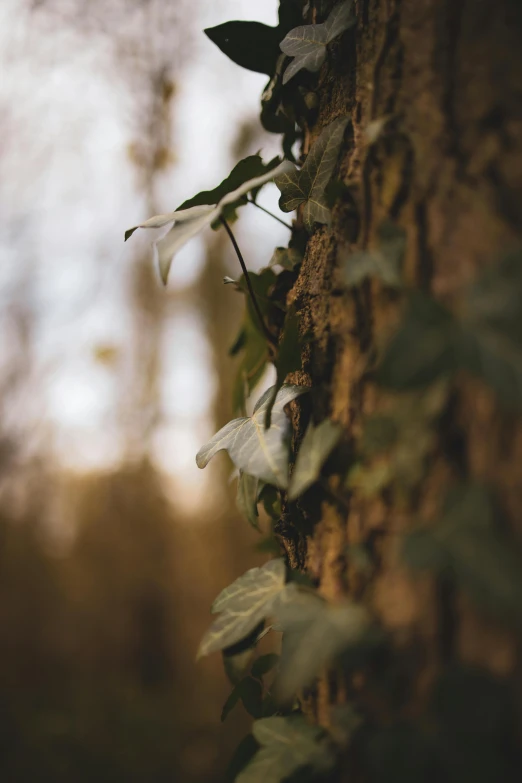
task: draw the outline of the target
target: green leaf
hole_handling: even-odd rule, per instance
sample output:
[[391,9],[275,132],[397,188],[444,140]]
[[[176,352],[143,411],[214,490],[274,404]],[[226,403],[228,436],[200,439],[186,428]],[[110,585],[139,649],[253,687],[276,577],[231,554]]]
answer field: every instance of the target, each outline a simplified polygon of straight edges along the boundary
[[276,604],[276,599],[285,601],[293,593],[285,585],[286,570],[282,558],[271,561],[261,568],[253,568],[221,592],[212,605],[212,614],[220,613],[208,630],[201,641],[198,653],[198,658],[228,647],[240,641],[250,634],[256,626],[270,614]]
[[277,489],[269,485],[264,485],[260,493],[260,500],[266,513],[272,520],[276,521],[280,519],[282,511],[280,494]]
[[[175,255],[188,241],[202,230],[216,222],[227,210],[234,209],[241,203],[246,203],[246,193],[257,192],[260,187],[278,175],[294,169],[294,165],[286,161],[274,166],[274,160],[265,165],[258,162],[251,162],[242,167],[240,171],[241,176],[234,174],[240,165],[239,163],[229,177],[215,190],[201,194],[183,204],[183,208],[168,214],[155,216],[125,232],[125,242],[139,228],[159,228],[170,224],[174,224],[166,235],[154,243],[161,279],[166,284],[171,264]],[[211,206],[205,200],[209,193],[214,193],[219,191],[215,206]],[[252,170],[258,171],[263,165],[265,170],[251,178],[245,176]],[[228,182],[232,178],[232,183]]]
[[277,27],[272,27],[252,21],[232,21],[204,30],[209,39],[227,56],[238,65],[250,70],[271,76],[275,71],[278,58],[280,56],[279,43],[289,29],[302,20],[302,5],[301,0],[283,0],[279,5],[279,23]]
[[[359,447],[364,460],[372,459],[386,453],[387,461],[382,475],[388,484],[392,482],[407,489],[414,487],[423,479],[425,472],[426,460],[436,447],[437,440],[438,422],[445,408],[448,397],[448,383],[442,382],[433,385],[421,393],[417,392],[401,395],[389,413],[372,416],[365,420],[363,432]],[[360,482],[360,475],[355,479]]]
[[282,211],[287,212],[295,210],[299,205],[304,203],[303,218],[305,226],[310,233],[313,229],[314,222],[329,224],[331,217],[325,193],[325,189],[333,173],[337,161],[345,130],[349,122],[349,118],[343,117],[335,120],[324,128],[310,150],[302,169],[289,169],[275,178],[275,182],[281,192],[279,204]]
[[[247,157],[238,162],[227,177],[214,189],[207,191],[203,191],[190,199],[186,200],[178,209],[183,210],[201,205],[211,205],[219,203],[224,197],[241,187],[246,183],[253,179],[263,177],[269,173],[281,163],[280,158],[276,157],[265,164],[259,154],[255,154]],[[246,194],[242,194],[237,200],[241,204],[247,203]]]
[[288,496],[290,500],[294,500],[313,484],[319,477],[323,465],[342,435],[342,427],[326,419],[316,427],[310,422],[299,449],[295,466],[290,482]]
[[234,688],[226,701],[221,714],[221,721],[224,722],[232,710],[238,703],[241,700],[248,714],[257,719],[263,716],[263,691],[262,684],[257,680],[250,677],[245,677]]
[[[248,671],[255,653],[255,649],[259,636],[259,631],[257,627],[252,639],[248,639],[249,645],[237,652],[235,645],[223,651],[223,663],[225,672],[230,682],[235,686],[244,678]],[[232,649],[232,654],[229,649]]]
[[491,265],[467,291],[461,308],[455,317],[435,301],[421,294],[413,294],[403,323],[387,348],[376,376],[381,384],[397,390],[426,386],[439,377],[449,377],[459,370],[466,370],[473,375],[480,378],[494,390],[500,402],[508,408],[521,408],[522,402],[522,251],[514,251],[497,264]]
[[405,232],[390,222],[381,225],[379,232],[379,243],[377,248],[369,251],[362,251],[341,255],[345,283],[349,286],[356,286],[369,277],[375,277],[389,287],[398,288],[402,286],[402,268],[405,249],[406,245]]
[[461,588],[466,591],[478,607],[503,621],[522,623],[522,556],[519,548],[502,533],[502,521],[489,493],[483,487],[475,485],[464,485],[449,495],[445,511],[440,521],[432,527],[414,531],[406,537],[403,547],[403,556],[408,566],[420,569],[432,569],[452,577]]
[[282,604],[276,609],[276,618],[284,633],[280,674],[277,687],[282,700],[290,699],[300,688],[310,684],[325,666],[329,664],[344,651],[364,641],[371,627],[370,618],[365,608],[348,601],[333,605],[328,604],[314,594],[296,594],[295,600]]
[[270,267],[275,266],[279,266],[288,271],[293,271],[303,260],[302,254],[295,248],[277,247],[274,252],[269,264]]
[[256,530],[259,530],[259,517],[257,509],[259,483],[259,479],[240,471],[238,482],[236,503],[239,510]]
[[299,324],[297,315],[289,312],[285,320],[283,335],[280,343],[278,349],[277,357],[274,362],[276,370],[276,382],[272,389],[272,393],[266,408],[265,419],[265,428],[270,427],[271,421],[272,411],[279,391],[283,385],[287,375],[300,369],[301,367],[301,349],[299,333]]
[[318,71],[325,60],[327,45],[347,29],[355,24],[356,19],[352,12],[352,0],[342,0],[332,11],[324,24],[316,24],[297,27],[290,31],[280,44],[281,51],[294,58],[287,67],[283,77],[283,84],[285,84],[303,68],[312,72]]
[[203,31],[216,46],[233,61],[240,66],[253,71],[270,75],[274,72],[276,61],[279,55],[280,30],[257,22],[247,21],[230,21],[212,28],[208,28]]
[[286,405],[308,390],[304,387],[292,386],[284,386],[278,393],[273,409],[271,426],[268,430],[264,426],[266,410],[272,396],[272,388],[268,389],[258,402],[251,417],[242,417],[229,422],[206,444],[201,448],[196,457],[197,467],[204,468],[216,453],[222,450],[227,451],[235,466],[249,475],[257,477],[265,482],[285,489],[288,484],[288,445],[287,438],[289,422],[284,411]]
[[221,716],[221,722],[224,722],[234,708],[240,701],[240,686],[243,681],[241,681],[231,692],[224,704],[222,709]]
[[254,678],[260,679],[268,673],[278,665],[280,658],[280,656],[274,653],[268,653],[256,659],[251,669],[251,673]]
[[454,347],[457,334],[455,323],[450,313],[435,300],[420,293],[416,293],[411,296],[408,308],[402,323],[387,347],[376,373],[376,381],[384,386],[397,390],[415,389],[426,386],[441,377],[450,375],[456,370],[456,360]]
[[225,777],[226,783],[235,783],[239,775],[242,771],[250,762],[259,748],[259,745],[254,738],[252,734],[248,734],[239,744],[227,768]]
[[319,727],[310,725],[300,716],[263,718],[253,724],[253,735],[261,747],[250,763],[237,778],[237,783],[279,783],[303,767],[311,767],[315,771],[324,773],[334,765],[335,758],[329,746],[324,739],[324,731]]

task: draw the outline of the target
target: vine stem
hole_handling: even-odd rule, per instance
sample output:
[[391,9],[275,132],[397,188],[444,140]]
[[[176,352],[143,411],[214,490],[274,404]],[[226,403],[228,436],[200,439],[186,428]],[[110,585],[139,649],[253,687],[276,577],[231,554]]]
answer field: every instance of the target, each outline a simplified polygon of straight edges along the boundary
[[273,345],[278,345],[274,337],[268,329],[265,322],[260,308],[242,255],[234,235],[228,223],[224,217],[220,216],[219,220],[225,228],[233,246],[244,274],[248,290],[262,330],[269,342]]
[[267,214],[287,228],[292,231],[293,229],[292,225],[286,222],[274,214],[270,211],[259,204],[251,198],[247,198],[248,203],[252,204]]

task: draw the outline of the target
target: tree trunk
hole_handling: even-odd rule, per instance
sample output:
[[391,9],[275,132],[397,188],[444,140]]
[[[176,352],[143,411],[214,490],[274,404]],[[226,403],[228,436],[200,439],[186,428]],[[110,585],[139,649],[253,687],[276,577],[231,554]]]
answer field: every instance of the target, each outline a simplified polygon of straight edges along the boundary
[[[311,416],[317,423],[327,416],[344,426],[354,452],[358,450],[365,417],[388,410],[401,397],[382,391],[368,379],[368,364],[402,318],[404,297],[390,294],[376,279],[348,292],[343,285],[338,261],[340,249],[367,250],[377,246],[379,228],[387,218],[403,229],[407,240],[403,273],[408,287],[423,290],[453,310],[465,286],[522,238],[522,3],[518,0],[354,0],[358,25],[332,45],[328,63],[320,73],[318,117],[305,139],[304,152],[324,127],[338,116],[350,115],[354,131],[345,142],[338,176],[349,187],[350,197],[341,197],[334,208],[332,228],[318,227],[309,239],[300,274],[286,302],[296,307],[302,328],[314,336],[303,348],[303,371],[293,374],[292,381],[312,386]],[[392,483],[369,497],[355,482],[346,494],[346,506],[327,495],[307,494],[288,515],[301,532],[303,519],[311,523],[312,533],[286,537],[285,545],[292,566],[304,569],[317,581],[321,595],[334,602],[346,596],[362,599],[392,639],[395,700],[384,701],[373,671],[364,670],[345,682],[324,678],[305,701],[308,714],[324,725],[330,725],[332,705],[355,698],[377,731],[423,719],[436,684],[455,665],[481,667],[485,677],[505,678],[520,696],[518,641],[512,625],[478,609],[456,583],[431,576],[414,577],[402,564],[398,540],[420,520],[436,520],[447,490],[460,482],[479,482],[494,488],[509,521],[507,534],[514,547],[522,534],[522,428],[515,414],[505,413],[487,385],[464,374],[453,383],[420,462],[420,479],[404,494]],[[418,766],[415,780],[467,780],[465,770],[449,762],[440,778],[425,776]],[[362,778],[395,780],[393,769],[386,774],[362,759]],[[312,3],[310,21],[322,21],[333,3]],[[297,444],[306,423],[304,413],[292,413]],[[371,569],[362,570],[355,555],[363,547],[372,557]],[[508,779],[497,765],[490,777],[479,764],[480,780]],[[330,476],[330,492],[338,495],[340,477]]]

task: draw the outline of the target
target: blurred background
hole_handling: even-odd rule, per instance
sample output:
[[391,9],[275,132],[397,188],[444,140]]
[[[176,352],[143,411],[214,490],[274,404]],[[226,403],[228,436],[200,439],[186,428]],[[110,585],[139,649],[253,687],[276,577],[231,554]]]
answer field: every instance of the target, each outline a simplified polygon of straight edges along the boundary
[[[197,645],[210,620],[209,606],[220,589],[259,561],[255,534],[237,514],[228,460],[219,457],[204,472],[197,469],[194,455],[207,438],[232,416],[230,403],[234,361],[226,354],[242,318],[244,298],[222,282],[223,274],[238,275],[237,261],[225,236],[209,231],[189,243],[175,260],[167,290],[161,287],[152,263],[151,232],[139,232],[125,245],[123,231],[153,214],[172,210],[200,190],[214,188],[240,158],[261,150],[265,161],[279,152],[278,139],[263,132],[257,118],[265,77],[236,67],[202,34],[203,29],[238,17],[276,24],[277,0],[0,0],[0,777],[8,782],[219,781],[248,720],[240,705],[223,726],[218,718],[229,689],[219,655],[195,663]],[[254,207],[245,207],[235,228],[247,264],[254,270],[268,264],[274,247],[287,241],[288,230]],[[277,213],[277,189],[269,184],[259,202]]]

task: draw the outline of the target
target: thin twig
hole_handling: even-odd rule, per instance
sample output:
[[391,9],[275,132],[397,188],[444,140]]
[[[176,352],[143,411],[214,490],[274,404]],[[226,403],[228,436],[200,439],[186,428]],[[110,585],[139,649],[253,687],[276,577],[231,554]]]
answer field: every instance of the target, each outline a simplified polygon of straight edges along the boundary
[[249,293],[261,327],[268,341],[273,345],[277,345],[277,342],[275,338],[268,329],[265,322],[254,291],[252,285],[245,263],[235,237],[226,220],[222,215],[219,219],[227,232],[235,251],[241,266],[246,282]]
[[251,198],[247,198],[248,203],[252,204],[279,222],[284,226],[290,230],[294,230],[293,229],[292,225],[286,222],[274,214],[270,211],[259,204]]

